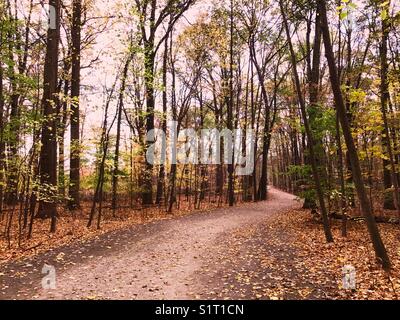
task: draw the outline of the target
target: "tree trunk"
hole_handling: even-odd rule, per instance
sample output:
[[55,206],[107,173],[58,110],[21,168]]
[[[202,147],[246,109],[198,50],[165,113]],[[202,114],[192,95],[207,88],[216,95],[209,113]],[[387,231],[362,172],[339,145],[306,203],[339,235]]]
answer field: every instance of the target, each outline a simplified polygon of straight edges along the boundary
[[57,210],[57,202],[56,198],[57,194],[57,131],[55,127],[56,115],[55,104],[54,102],[56,98],[54,96],[57,90],[59,43],[60,35],[59,31],[60,25],[60,0],[50,0],[49,5],[54,7],[56,14],[55,18],[56,22],[56,29],[48,29],[45,63],[44,68],[44,83],[42,105],[44,119],[42,127],[42,131],[41,142],[42,146],[40,154],[40,178],[41,188],[44,188],[39,205],[38,217],[44,219],[51,218],[51,232],[56,232]]
[[[58,101],[58,150],[59,154],[58,165],[58,173],[59,195],[64,199],[66,195],[65,174],[65,136],[67,121],[67,101]],[[60,82],[60,86],[59,90],[60,92],[63,85],[63,96],[67,98],[70,88],[69,74],[71,66],[70,59],[70,49],[67,54],[64,58],[64,63],[63,74],[64,80]]]
[[[145,42],[145,80],[146,102],[146,131],[147,133],[151,132],[154,128],[154,111],[155,107],[154,86],[154,69],[155,59],[154,44],[154,40],[150,40]],[[153,205],[153,187],[152,183],[153,165],[146,160],[145,169],[143,173],[143,184],[142,201],[143,205]],[[144,156],[149,148],[149,144],[146,140],[145,145]]]
[[126,87],[126,82],[130,63],[132,59],[132,54],[130,54],[125,64],[122,76],[121,85],[119,93],[118,105],[117,116],[117,131],[115,151],[114,158],[114,165],[112,177],[112,208],[114,212],[117,208],[117,191],[118,185],[119,163],[120,146],[121,134],[121,127],[122,115],[124,107],[124,99]]
[[[167,75],[168,53],[168,36],[165,41],[163,60],[163,89],[162,98],[163,108],[162,129],[165,134],[167,130],[167,102],[168,104],[167,95]],[[157,186],[156,201],[157,205],[161,204],[163,194],[165,179],[165,164],[161,162],[159,170]]]
[[[18,154],[20,135],[20,114],[19,101],[20,97],[19,88],[19,75],[22,75],[23,70],[14,57],[14,50],[19,49],[21,45],[20,40],[19,27],[17,21],[17,17],[10,16],[10,23],[14,29],[9,28],[8,35],[8,44],[9,48],[8,57],[11,62],[8,67],[11,93],[10,94],[10,114],[9,125],[10,127],[8,141],[8,147],[9,151],[7,171],[7,185],[5,198],[7,205],[15,205],[18,200],[18,172],[19,168],[18,164],[19,158]],[[16,70],[14,64],[18,64],[19,74]]]
[[[228,112],[228,118],[227,120],[228,128],[233,135],[233,114],[234,102],[233,81],[234,81],[233,77],[234,59],[233,55],[234,37],[233,33],[234,29],[233,12],[233,0],[231,0],[230,17],[230,72],[229,87],[229,91],[230,97],[229,95]],[[234,206],[235,199],[234,180],[234,161],[235,157],[234,152],[234,147],[232,144],[232,157],[229,162],[228,167],[228,201],[230,207]],[[234,137],[233,139],[233,145],[234,143]]]
[[[4,188],[3,184],[5,177],[4,173],[5,165],[5,154],[4,131],[4,105],[3,82],[3,67],[1,62],[0,65],[0,181],[3,183],[0,183],[0,221],[2,218]],[[0,44],[0,57],[2,54],[2,48]],[[1,40],[3,36],[0,32],[0,38]]]
[[82,5],[81,0],[73,0],[73,11],[71,35],[72,41],[72,68],[71,91],[71,95],[73,102],[71,106],[71,141],[70,166],[69,205],[70,210],[77,210],[80,206],[80,153],[81,149],[80,144],[80,71],[81,67],[80,63],[81,41],[81,25]]

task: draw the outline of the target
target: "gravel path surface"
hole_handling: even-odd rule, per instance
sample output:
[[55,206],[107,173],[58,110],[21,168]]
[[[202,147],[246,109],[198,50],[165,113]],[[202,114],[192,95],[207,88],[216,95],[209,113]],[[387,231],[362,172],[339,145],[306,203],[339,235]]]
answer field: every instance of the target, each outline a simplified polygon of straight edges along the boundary
[[[204,266],[207,261],[219,261],[217,255],[229,249],[230,239],[234,230],[247,229],[267,222],[275,216],[300,207],[294,196],[271,188],[269,201],[246,205],[231,209],[222,209],[207,213],[195,214],[181,218],[161,221],[107,234],[84,244],[78,244],[61,248],[38,256],[32,259],[9,264],[2,267],[0,279],[0,299],[186,299],[201,298],[202,292],[207,290],[207,274],[204,276]],[[45,291],[41,287],[41,269],[45,263],[56,267],[57,289]],[[230,267],[226,264],[225,269]]]

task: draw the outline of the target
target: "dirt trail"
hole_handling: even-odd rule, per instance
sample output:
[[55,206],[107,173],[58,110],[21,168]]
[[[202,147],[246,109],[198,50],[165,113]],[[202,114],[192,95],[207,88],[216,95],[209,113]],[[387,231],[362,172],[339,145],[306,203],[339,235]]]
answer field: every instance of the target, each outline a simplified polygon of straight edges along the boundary
[[[207,275],[202,272],[207,261],[219,261],[218,254],[229,249],[231,235],[234,230],[251,228],[266,223],[276,215],[301,206],[294,196],[271,188],[269,201],[230,209],[221,209],[208,213],[194,214],[183,218],[161,221],[136,227],[102,236],[83,245],[75,245],[58,249],[38,256],[33,259],[4,266],[0,280],[0,299],[24,299],[28,298],[41,299],[185,299],[199,297],[207,291]],[[57,276],[57,289],[48,291],[41,289],[41,268],[45,263],[56,266]]]

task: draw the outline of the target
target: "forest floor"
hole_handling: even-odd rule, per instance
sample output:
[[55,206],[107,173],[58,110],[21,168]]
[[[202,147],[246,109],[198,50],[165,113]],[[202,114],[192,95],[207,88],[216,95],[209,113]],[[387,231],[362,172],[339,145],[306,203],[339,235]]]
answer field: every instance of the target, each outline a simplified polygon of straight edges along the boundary
[[[363,223],[352,223],[349,227],[349,236],[346,240],[340,237],[340,222],[333,222],[333,230],[336,240],[335,244],[326,244],[321,225],[314,221],[309,212],[300,209],[301,205],[294,196],[271,188],[268,201],[189,215],[184,217],[148,223],[110,232],[84,242],[77,242],[28,258],[0,265],[0,299],[209,299],[396,299],[400,288],[400,251],[398,246],[399,226],[382,225],[381,230],[393,262],[393,273],[385,274],[375,262],[373,252]],[[354,265],[357,273],[357,290],[349,291],[342,289],[342,268],[346,265]],[[41,272],[44,264],[54,266],[56,271],[56,290],[42,290],[41,280],[45,276]]]

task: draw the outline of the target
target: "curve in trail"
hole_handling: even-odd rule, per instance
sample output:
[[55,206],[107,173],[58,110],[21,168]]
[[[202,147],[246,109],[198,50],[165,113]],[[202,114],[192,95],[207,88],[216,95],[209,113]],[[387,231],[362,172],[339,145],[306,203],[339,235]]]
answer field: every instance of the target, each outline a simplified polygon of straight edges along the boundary
[[[38,289],[41,283],[35,283],[38,279],[31,280],[25,279],[25,294],[19,290],[20,298],[51,299],[180,299],[193,298],[196,276],[202,265],[204,256],[209,252],[211,247],[219,241],[232,230],[250,225],[261,223],[273,215],[301,207],[295,196],[270,188],[269,201],[239,206],[235,208],[228,208],[216,210],[210,213],[193,214],[182,218],[162,221],[146,225],[137,226],[124,231],[117,232],[101,237],[84,248],[76,247],[62,250],[67,253],[63,264],[58,263],[53,256],[37,257],[35,261],[36,266],[46,263],[57,265],[57,289],[49,291]],[[87,258],[81,260],[82,255]]]

